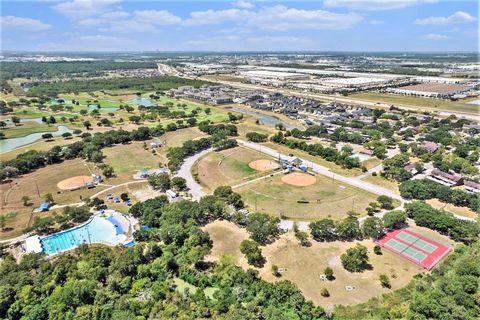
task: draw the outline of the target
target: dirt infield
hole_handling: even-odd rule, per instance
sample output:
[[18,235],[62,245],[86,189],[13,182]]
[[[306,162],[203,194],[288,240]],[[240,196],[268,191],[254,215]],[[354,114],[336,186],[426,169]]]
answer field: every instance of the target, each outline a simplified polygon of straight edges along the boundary
[[58,182],[57,187],[62,190],[69,190],[79,188],[85,186],[86,183],[89,183],[93,181],[92,177],[88,176],[75,176]]
[[255,170],[260,171],[267,171],[272,170],[278,168],[278,164],[274,161],[270,160],[263,159],[259,160],[253,161],[249,163],[249,167]]
[[294,172],[284,176],[281,180],[285,183],[290,185],[297,186],[308,186],[313,184],[316,182],[316,178],[313,176],[309,174],[298,172]]

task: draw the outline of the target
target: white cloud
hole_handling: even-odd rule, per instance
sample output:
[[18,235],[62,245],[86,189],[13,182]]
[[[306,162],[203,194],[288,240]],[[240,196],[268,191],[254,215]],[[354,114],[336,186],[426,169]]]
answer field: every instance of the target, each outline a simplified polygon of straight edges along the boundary
[[65,40],[61,42],[44,43],[37,46],[37,50],[60,51],[91,51],[114,50],[123,50],[127,49],[136,42],[132,39],[121,37],[98,34],[88,35],[83,35],[76,33],[65,33]]
[[111,10],[113,5],[118,3],[122,0],[73,0],[54,5],[52,8],[57,11],[71,18],[78,19],[99,15],[108,11]]
[[191,18],[186,21],[188,25],[194,25],[215,24],[227,21],[232,21],[241,22],[253,27],[257,27],[262,29],[276,31],[285,31],[293,29],[346,29],[363,20],[360,15],[353,13],[340,14],[322,10],[307,10],[291,8],[281,5],[265,7],[257,11],[236,9],[198,11],[190,14]]
[[462,11],[458,11],[447,17],[428,17],[423,19],[419,19],[415,20],[415,24],[422,25],[446,25],[451,24],[471,22],[476,20],[477,19],[468,13]]
[[39,20],[28,18],[13,16],[1,16],[0,21],[1,29],[9,30],[30,31],[32,32],[37,31],[42,31],[50,29],[51,25],[44,23]]
[[140,11],[135,11],[134,14],[135,19],[137,19],[142,22],[157,25],[172,25],[179,24],[183,21],[180,17],[176,16],[168,11],[164,10],[144,10]]
[[438,0],[325,0],[323,4],[327,7],[345,7],[352,10],[363,10],[367,11],[384,10],[388,10],[401,9],[406,7],[423,3],[433,3]]
[[372,19],[374,20],[369,20],[368,22],[373,25],[380,25],[384,23],[382,20],[378,20]]
[[426,40],[434,40],[436,41],[441,40],[445,40],[449,38],[449,37],[445,35],[439,34],[429,33],[431,34],[428,34],[421,36],[421,39]]
[[240,0],[233,3],[232,4],[233,6],[244,9],[250,9],[254,7],[254,4],[248,1],[244,0]]

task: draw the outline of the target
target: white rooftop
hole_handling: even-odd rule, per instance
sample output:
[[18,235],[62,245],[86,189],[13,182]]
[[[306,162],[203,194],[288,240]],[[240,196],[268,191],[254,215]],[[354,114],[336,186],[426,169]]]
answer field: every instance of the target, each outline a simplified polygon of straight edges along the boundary
[[43,249],[41,245],[39,236],[32,236],[25,239],[25,251],[28,253],[32,253],[32,252],[36,253],[40,253],[43,252]]

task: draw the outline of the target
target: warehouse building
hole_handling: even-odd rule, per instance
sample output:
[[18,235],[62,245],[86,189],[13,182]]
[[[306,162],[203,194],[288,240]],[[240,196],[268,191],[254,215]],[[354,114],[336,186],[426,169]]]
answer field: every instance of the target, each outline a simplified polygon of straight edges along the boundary
[[425,83],[421,84],[389,89],[388,91],[393,93],[405,95],[426,97],[433,98],[439,98],[451,96],[469,91],[473,88],[469,85],[457,84],[431,83]]

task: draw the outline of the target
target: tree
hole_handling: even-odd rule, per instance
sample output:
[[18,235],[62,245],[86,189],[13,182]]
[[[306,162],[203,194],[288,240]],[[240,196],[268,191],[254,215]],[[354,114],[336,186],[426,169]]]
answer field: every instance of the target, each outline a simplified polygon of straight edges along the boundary
[[398,210],[394,210],[396,211],[391,211],[386,213],[383,217],[383,224],[385,228],[390,229],[397,229],[402,227],[405,223],[407,218],[405,212]]
[[5,231],[6,225],[6,217],[4,215],[0,215],[0,231],[3,232]]
[[62,134],[62,137],[66,139],[68,139],[72,137],[72,133],[68,132],[66,132]]
[[381,208],[384,209],[390,210],[393,209],[393,199],[387,196],[383,195],[382,195],[378,197],[377,200],[380,204]]
[[11,118],[12,124],[13,122],[16,127],[20,122],[20,118],[16,116],[14,116]]
[[350,241],[356,239],[360,239],[362,238],[362,234],[359,223],[357,218],[352,216],[350,216],[336,224],[336,229],[337,235],[340,239]]
[[381,247],[379,245],[375,245],[374,248],[374,253],[377,255],[381,255],[382,253]]
[[250,234],[251,238],[257,242],[263,244],[267,243],[271,240],[279,235],[279,231],[278,224],[281,220],[279,218],[270,216],[266,214],[260,213],[252,213],[247,218],[247,225],[246,229]]
[[168,174],[162,173],[160,174],[153,174],[148,177],[148,181],[152,188],[156,190],[165,191],[171,187],[171,183],[170,178]]
[[41,137],[46,140],[49,140],[53,138],[53,135],[50,133],[45,133],[44,135],[43,133]]
[[85,121],[84,120],[83,125],[87,130],[90,130],[91,126],[91,125],[90,121]]
[[296,238],[302,246],[308,246],[310,245],[309,240],[308,242],[309,237],[308,233],[304,231],[300,231],[300,230],[294,233]]
[[240,245],[240,250],[245,256],[246,257],[249,264],[259,267],[262,267],[264,263],[264,259],[262,255],[262,253],[257,242],[250,240],[243,240]]
[[110,178],[114,176],[115,174],[114,169],[113,167],[109,165],[105,165],[103,168],[102,173],[106,178]]
[[310,223],[309,228],[310,228],[312,237],[317,241],[323,242],[324,241],[333,241],[335,240],[337,236],[335,228],[335,224],[333,220],[329,219],[321,219],[321,220],[314,222]]
[[279,277],[280,275],[278,266],[273,264],[271,267],[272,276],[273,274],[275,277]]
[[186,180],[184,178],[180,177],[176,176],[178,177],[173,177],[171,180],[171,184],[172,188],[173,188],[180,191],[186,190],[187,188]]
[[332,280],[335,279],[333,269],[329,267],[326,267],[324,270],[324,274],[328,280]]
[[357,243],[358,244],[354,247],[347,249],[346,253],[342,254],[340,258],[341,258],[341,262],[343,266],[347,271],[352,272],[361,272],[366,269],[369,265],[368,264],[368,251],[366,247]]
[[327,288],[325,287],[323,287],[320,292],[321,296],[324,297],[329,297],[330,295],[330,294]]
[[381,219],[376,217],[367,217],[363,223],[362,228],[362,232],[365,237],[367,237],[375,239],[379,238],[383,233],[384,229],[383,224]]
[[22,196],[23,205],[26,206],[30,205],[29,204],[29,200],[31,199],[26,195],[23,195],[25,196]]
[[120,196],[120,198],[122,201],[126,201],[130,199],[129,198],[128,193],[122,193]]
[[46,202],[50,203],[50,204],[54,203],[54,199],[52,193],[47,193],[44,198]]
[[384,274],[381,274],[379,277],[380,282],[382,287],[387,288],[391,288],[391,285],[390,280],[388,276]]

